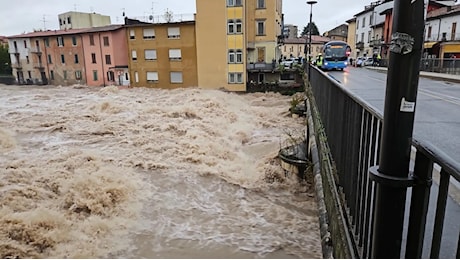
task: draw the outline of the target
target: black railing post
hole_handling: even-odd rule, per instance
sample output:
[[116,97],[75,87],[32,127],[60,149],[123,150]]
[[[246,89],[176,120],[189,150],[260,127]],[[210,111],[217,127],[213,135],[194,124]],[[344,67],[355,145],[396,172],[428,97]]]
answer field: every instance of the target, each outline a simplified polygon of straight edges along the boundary
[[370,176],[376,183],[374,218],[371,258],[400,258],[407,187],[412,186],[413,180],[409,175],[409,168],[416,99],[419,76],[424,27],[424,0],[394,0],[393,23],[391,40],[389,65],[387,78],[383,128],[382,134],[379,166],[370,168]]

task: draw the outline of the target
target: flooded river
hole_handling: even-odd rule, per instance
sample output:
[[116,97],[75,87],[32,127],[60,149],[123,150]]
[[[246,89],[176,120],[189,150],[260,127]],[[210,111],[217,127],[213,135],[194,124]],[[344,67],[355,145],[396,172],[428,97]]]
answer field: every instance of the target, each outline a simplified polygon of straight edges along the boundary
[[268,258],[321,258],[321,252],[316,201],[311,183],[299,183],[283,171],[276,157],[280,146],[301,137],[305,128],[303,119],[290,117],[288,111],[291,98],[272,93],[238,94],[215,90],[189,89],[166,90],[138,88],[134,89],[71,87],[0,86],[0,257],[5,258]]

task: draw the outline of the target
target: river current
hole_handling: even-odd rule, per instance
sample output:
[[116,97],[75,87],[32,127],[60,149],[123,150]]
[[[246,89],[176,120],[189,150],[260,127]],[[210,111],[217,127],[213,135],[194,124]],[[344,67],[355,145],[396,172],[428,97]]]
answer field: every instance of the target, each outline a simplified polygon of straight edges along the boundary
[[116,87],[90,88],[83,86],[61,87],[14,86],[0,86],[0,257],[5,258],[299,258],[322,258],[316,200],[311,183],[298,181],[281,168],[277,155],[279,148],[302,137],[305,127],[304,119],[291,117],[288,111],[291,97],[270,93],[239,94],[195,88],[169,90],[140,88],[120,89]]

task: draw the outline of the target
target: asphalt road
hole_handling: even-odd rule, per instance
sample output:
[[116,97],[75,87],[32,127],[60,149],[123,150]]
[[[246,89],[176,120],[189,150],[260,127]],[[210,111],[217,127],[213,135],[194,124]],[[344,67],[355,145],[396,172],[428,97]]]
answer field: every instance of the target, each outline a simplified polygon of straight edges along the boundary
[[[460,84],[451,82],[434,80],[421,77],[419,81],[419,86],[416,106],[414,128],[413,136],[418,140],[426,141],[435,146],[446,154],[460,165]],[[386,82],[386,73],[363,68],[348,67],[344,72],[338,71],[331,71],[327,73],[347,88],[358,95],[383,114]]]

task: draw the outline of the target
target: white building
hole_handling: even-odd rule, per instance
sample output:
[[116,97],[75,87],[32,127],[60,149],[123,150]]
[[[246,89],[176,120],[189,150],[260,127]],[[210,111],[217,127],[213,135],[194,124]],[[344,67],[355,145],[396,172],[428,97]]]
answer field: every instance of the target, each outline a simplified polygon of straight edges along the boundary
[[95,13],[90,13],[76,12],[69,12],[63,13],[58,15],[60,30],[71,29],[76,29],[96,27],[110,25],[111,21],[110,16],[103,15]]

